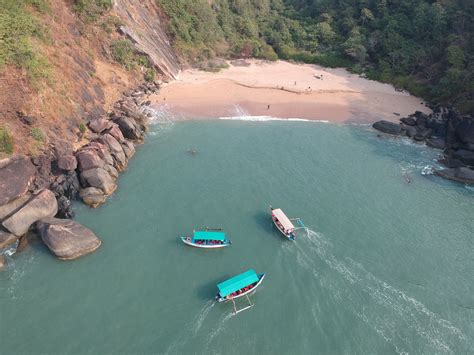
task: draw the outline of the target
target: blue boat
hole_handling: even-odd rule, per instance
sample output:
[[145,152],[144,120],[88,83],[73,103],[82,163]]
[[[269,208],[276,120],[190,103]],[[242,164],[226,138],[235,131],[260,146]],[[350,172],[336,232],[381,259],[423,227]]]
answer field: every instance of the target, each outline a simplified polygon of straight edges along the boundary
[[[232,301],[234,306],[234,314],[236,314],[252,307],[253,305],[248,296],[257,290],[256,289],[263,281],[265,277],[265,274],[258,274],[253,270],[251,269],[247,271],[222,282],[217,285],[219,291],[215,298],[218,303],[223,302]],[[237,310],[234,300],[245,296],[246,297],[250,305],[239,310]]]
[[199,248],[210,249],[216,249],[230,246],[232,243],[226,236],[225,232],[221,230],[215,230],[207,229],[203,231],[193,231],[193,236],[187,236],[181,237],[181,240],[187,245]]

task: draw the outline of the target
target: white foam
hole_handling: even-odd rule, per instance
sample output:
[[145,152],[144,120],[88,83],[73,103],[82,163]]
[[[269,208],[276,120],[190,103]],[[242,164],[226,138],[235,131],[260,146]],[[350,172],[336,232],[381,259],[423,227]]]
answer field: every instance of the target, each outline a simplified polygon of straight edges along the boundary
[[330,121],[324,120],[313,120],[298,118],[278,118],[270,116],[259,116],[243,115],[241,116],[229,116],[219,117],[220,120],[233,120],[237,121],[256,122],[280,121],[303,122],[327,123],[330,123]]

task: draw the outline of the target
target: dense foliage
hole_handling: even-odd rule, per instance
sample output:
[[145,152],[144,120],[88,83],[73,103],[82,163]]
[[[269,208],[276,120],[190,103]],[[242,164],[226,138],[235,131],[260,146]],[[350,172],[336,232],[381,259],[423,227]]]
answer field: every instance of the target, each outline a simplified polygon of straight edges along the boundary
[[346,66],[359,73],[365,72],[370,78],[392,83],[435,102],[455,105],[464,112],[474,112],[474,1],[464,0],[245,0],[157,0],[169,17],[169,31],[179,52],[190,58],[200,60],[207,57],[220,56],[251,56],[270,59],[282,58],[333,66]]

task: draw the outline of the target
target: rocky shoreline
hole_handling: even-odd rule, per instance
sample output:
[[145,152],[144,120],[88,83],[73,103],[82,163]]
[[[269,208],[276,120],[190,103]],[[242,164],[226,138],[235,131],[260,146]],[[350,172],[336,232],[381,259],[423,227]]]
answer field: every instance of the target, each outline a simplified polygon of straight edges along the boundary
[[384,120],[373,123],[373,128],[377,130],[391,135],[400,136],[407,136],[417,142],[424,143],[428,146],[433,148],[442,150],[443,154],[439,162],[443,164],[447,168],[433,171],[435,174],[446,179],[468,184],[474,184],[474,118],[470,116],[465,116],[461,115],[454,109],[441,106],[432,107],[433,113],[428,115],[418,111],[411,115],[400,119],[400,123],[389,122]]
[[148,96],[158,92],[160,87],[159,83],[144,83],[134,90],[125,92],[120,100],[115,103],[112,110],[104,117],[97,117],[87,122],[87,128],[83,139],[85,143],[77,149],[68,141],[57,141],[53,143],[49,152],[39,157],[14,156],[0,161],[0,270],[5,269],[6,260],[1,251],[11,247],[20,251],[32,234],[40,237],[44,243],[57,258],[63,260],[71,260],[93,252],[101,245],[100,239],[89,229],[72,220],[74,213],[72,209],[72,201],[80,199],[88,206],[95,208],[106,202],[107,198],[116,190],[119,173],[125,170],[130,159],[134,156],[137,145],[141,144],[144,140],[150,114],[146,111],[150,103]]

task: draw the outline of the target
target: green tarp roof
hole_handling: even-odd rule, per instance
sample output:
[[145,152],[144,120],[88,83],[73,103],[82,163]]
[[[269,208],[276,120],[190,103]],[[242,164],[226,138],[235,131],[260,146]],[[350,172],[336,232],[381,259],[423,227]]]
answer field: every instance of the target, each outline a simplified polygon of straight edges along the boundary
[[224,297],[232,293],[245,287],[258,281],[258,276],[254,270],[251,269],[247,271],[230,279],[218,284],[217,286],[219,290],[221,297]]
[[224,232],[216,231],[195,231],[193,237],[194,240],[215,240],[224,241],[225,239],[225,234]]

